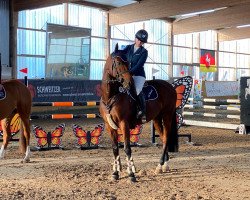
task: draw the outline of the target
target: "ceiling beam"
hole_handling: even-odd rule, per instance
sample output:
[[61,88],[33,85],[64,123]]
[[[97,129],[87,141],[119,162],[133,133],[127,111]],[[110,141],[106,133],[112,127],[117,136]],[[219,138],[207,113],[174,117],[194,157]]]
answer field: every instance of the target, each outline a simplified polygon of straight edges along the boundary
[[82,0],[76,0],[74,3],[81,5],[92,7],[101,9],[102,10],[107,11],[112,9],[116,7],[112,6],[101,4],[89,2]]
[[184,0],[186,1],[180,0],[142,0],[142,1],[125,6],[109,10],[109,19],[110,25],[114,25],[134,22],[138,21],[142,21],[152,19],[156,19],[179,15],[184,14],[216,8],[228,6],[232,6],[237,5],[243,3],[250,3],[250,0],[204,0],[200,1],[194,0]]
[[189,18],[174,22],[173,25],[173,32],[176,36],[176,34],[180,34],[196,32],[210,30],[215,30],[225,28],[233,28],[240,25],[245,24],[250,24],[250,3],[246,4],[244,4],[236,6],[231,7],[211,13],[199,15],[199,16]]
[[224,41],[237,40],[241,39],[250,38],[250,27],[246,27],[248,28],[230,28],[217,31],[219,33],[218,36],[218,41]]
[[91,7],[99,8],[103,10],[107,11],[111,9],[115,8],[115,7],[102,4],[94,3],[83,0],[24,0],[13,0],[14,2],[14,11],[18,11],[30,9],[34,9],[46,7],[57,5],[64,3],[73,3]]
[[77,1],[75,0],[13,0],[14,4],[13,3],[14,11],[19,11],[33,9],[41,8],[46,7],[57,5],[64,3],[69,3]]

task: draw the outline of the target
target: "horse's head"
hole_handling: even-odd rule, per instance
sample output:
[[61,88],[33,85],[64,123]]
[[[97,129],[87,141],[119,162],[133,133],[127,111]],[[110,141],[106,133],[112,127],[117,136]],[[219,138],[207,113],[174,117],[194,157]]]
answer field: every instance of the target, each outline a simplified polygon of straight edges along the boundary
[[111,75],[117,79],[121,84],[122,82],[122,84],[125,89],[129,89],[131,85],[132,81],[133,80],[131,75],[128,69],[128,63],[126,57],[126,56],[123,51],[119,50],[118,49],[118,44],[116,44],[116,46],[115,50],[112,54],[112,69],[110,75]]

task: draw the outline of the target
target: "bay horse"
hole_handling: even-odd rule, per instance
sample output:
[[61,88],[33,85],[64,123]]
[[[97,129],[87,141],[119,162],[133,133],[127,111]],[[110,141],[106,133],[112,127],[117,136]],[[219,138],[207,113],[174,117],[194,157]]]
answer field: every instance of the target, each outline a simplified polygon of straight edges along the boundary
[[30,160],[30,117],[31,112],[32,100],[31,94],[29,90],[26,85],[21,82],[17,80],[9,80],[2,83],[1,85],[4,88],[6,96],[0,100],[0,116],[1,124],[3,131],[3,141],[0,152],[0,159],[4,159],[5,152],[9,141],[11,137],[10,123],[15,114],[18,113],[20,117],[21,121],[21,126],[20,145],[22,153],[25,153],[25,156],[22,162],[29,162]]
[[[130,181],[134,182],[136,181],[135,172],[135,168],[130,143],[130,130],[142,122],[136,118],[136,103],[134,99],[135,91],[133,83],[133,78],[129,72],[128,65],[121,50],[118,50],[118,44],[117,44],[114,51],[107,59],[104,68],[101,86],[102,94],[99,109],[101,115],[104,120],[106,129],[112,141],[112,145],[114,160],[112,177],[115,181],[119,179],[119,173],[121,170],[121,163],[119,154],[117,129],[120,129],[124,138],[124,150],[127,158],[127,172]],[[155,88],[157,94],[156,98],[147,101],[146,106],[146,121],[148,122],[152,120],[155,128],[159,135],[162,141],[163,149],[158,166],[155,168],[158,173],[164,172],[168,170],[168,163],[169,157],[168,152],[178,152],[178,140],[176,116],[176,103],[177,95],[175,90],[171,84],[163,80],[150,80],[145,83],[152,88],[151,89]]]

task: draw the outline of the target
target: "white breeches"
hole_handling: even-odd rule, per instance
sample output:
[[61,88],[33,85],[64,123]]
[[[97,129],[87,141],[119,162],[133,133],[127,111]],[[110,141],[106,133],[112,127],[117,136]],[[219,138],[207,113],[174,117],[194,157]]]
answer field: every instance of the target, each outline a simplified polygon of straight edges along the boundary
[[133,76],[133,78],[136,90],[137,95],[139,95],[140,91],[141,92],[146,79],[144,78],[146,77],[140,76]]

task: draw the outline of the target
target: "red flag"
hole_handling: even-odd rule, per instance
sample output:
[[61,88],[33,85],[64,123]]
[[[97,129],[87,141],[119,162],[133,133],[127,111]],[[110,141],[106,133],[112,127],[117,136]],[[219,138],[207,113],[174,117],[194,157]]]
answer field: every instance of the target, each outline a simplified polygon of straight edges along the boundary
[[22,72],[26,74],[28,73],[28,69],[26,68],[22,68],[24,69],[20,69],[20,72]]

